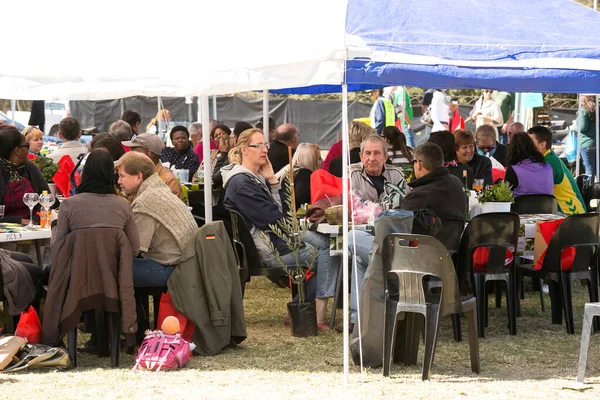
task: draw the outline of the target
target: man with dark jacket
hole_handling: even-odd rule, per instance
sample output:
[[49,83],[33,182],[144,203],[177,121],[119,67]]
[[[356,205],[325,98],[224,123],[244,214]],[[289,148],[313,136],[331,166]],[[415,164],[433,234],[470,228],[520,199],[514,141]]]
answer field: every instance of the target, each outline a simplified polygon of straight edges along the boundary
[[297,127],[291,124],[282,124],[277,128],[273,142],[270,145],[268,152],[268,157],[272,165],[274,173],[276,173],[289,163],[288,147],[292,147],[292,156],[299,143],[299,132]]
[[448,219],[466,219],[466,206],[465,193],[460,179],[448,173],[447,169],[443,167],[443,154],[440,147],[433,143],[426,143],[416,148],[414,155],[414,173],[417,178],[408,184],[412,189],[403,200],[401,208],[407,210],[428,209],[434,211],[441,220]]

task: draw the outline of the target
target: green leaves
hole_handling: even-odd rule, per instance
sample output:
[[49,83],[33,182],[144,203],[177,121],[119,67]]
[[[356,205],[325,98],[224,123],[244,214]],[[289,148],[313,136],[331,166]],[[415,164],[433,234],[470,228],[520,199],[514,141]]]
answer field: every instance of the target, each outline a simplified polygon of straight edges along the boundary
[[34,158],[32,161],[41,171],[44,178],[48,183],[53,183],[52,178],[54,174],[58,171],[59,165],[54,163],[53,160],[47,157],[39,156],[41,157]]
[[[316,261],[318,254],[318,250],[312,246],[307,259],[301,259],[301,252],[306,247],[301,238],[308,233],[307,227],[294,222],[294,217],[292,200],[289,174],[294,172],[291,168],[283,184],[285,196],[284,202],[288,209],[284,216],[274,224],[270,224],[270,233],[283,241],[285,245],[295,257],[295,265],[289,267],[285,261],[279,251],[270,239],[268,234],[262,233],[262,239],[282,268],[289,277],[293,283],[300,286],[305,280],[307,272],[312,269]],[[303,302],[303,294],[301,294],[300,302]],[[295,227],[299,227],[297,233]],[[304,292],[299,289],[299,293]]]
[[480,203],[491,202],[506,202],[513,203],[514,201],[513,192],[507,182],[501,182],[491,186],[487,186],[477,194],[477,198]]

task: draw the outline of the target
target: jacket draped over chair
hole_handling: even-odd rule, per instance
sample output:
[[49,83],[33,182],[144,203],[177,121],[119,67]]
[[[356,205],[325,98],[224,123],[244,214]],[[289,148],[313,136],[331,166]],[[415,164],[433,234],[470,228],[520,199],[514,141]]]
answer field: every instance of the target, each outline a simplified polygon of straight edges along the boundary
[[123,230],[116,228],[90,228],[73,231],[52,246],[52,266],[49,281],[48,293],[43,318],[43,344],[55,346],[60,344],[60,336],[76,327],[83,312],[94,309],[121,314],[122,331],[130,344],[135,340],[134,334],[137,330],[137,317],[134,297],[132,264],[133,258],[130,242]]

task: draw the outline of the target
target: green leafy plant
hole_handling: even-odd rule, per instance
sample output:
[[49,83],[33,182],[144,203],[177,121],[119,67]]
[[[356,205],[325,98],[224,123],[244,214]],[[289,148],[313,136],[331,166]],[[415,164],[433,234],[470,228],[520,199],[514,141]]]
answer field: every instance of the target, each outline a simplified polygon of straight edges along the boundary
[[308,272],[313,268],[318,255],[318,250],[313,247],[309,254],[308,259],[305,263],[301,263],[300,256],[301,250],[304,245],[301,239],[308,231],[307,226],[301,224],[294,220],[293,208],[295,205],[292,200],[289,175],[290,171],[287,178],[284,182],[285,203],[288,210],[281,219],[274,224],[269,224],[270,232],[282,240],[290,251],[295,257],[295,265],[303,265],[303,267],[289,267],[278,250],[270,239],[269,235],[262,231],[262,239],[269,249],[274,255],[279,264],[294,284],[298,286],[298,302],[302,304],[305,300],[304,283]]
[[514,203],[513,191],[507,182],[501,182],[492,186],[488,186],[483,189],[477,194],[477,198],[480,203],[493,202],[503,202]]
[[40,169],[45,180],[49,183],[53,183],[52,178],[59,168],[59,165],[54,163],[53,160],[47,157],[40,156],[40,157],[35,158],[31,161]]

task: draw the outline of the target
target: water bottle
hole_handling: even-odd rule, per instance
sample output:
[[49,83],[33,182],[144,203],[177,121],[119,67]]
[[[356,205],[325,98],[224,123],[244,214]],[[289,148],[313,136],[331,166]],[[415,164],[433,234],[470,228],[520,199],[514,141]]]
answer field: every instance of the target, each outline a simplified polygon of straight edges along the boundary
[[43,191],[43,192],[39,199],[39,202],[41,206],[40,219],[40,225],[42,228],[46,228],[50,227],[50,209],[54,203],[55,199],[53,195],[48,193],[47,191]]

